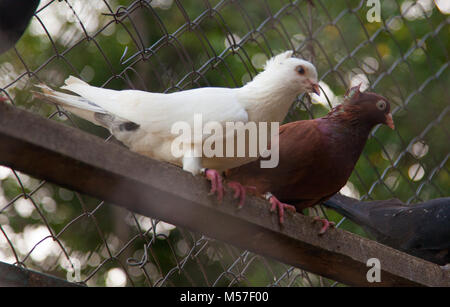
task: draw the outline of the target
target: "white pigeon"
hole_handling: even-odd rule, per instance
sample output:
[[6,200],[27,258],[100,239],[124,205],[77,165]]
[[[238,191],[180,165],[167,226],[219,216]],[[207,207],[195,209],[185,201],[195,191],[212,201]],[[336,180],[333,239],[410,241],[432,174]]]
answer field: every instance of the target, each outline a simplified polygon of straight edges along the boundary
[[[96,124],[107,128],[115,137],[131,150],[153,158],[178,165],[195,175],[206,169],[221,171],[247,163],[258,158],[239,158],[195,157],[190,150],[181,157],[174,156],[171,151],[172,142],[178,135],[171,133],[172,124],[182,121],[193,126],[194,114],[202,114],[203,124],[211,121],[218,122],[225,128],[225,122],[282,122],[296,97],[303,92],[312,92],[319,94],[316,69],[311,63],[292,56],[293,51],[286,51],[268,60],[262,72],[255,76],[253,80],[240,88],[230,88],[208,87],[187,90],[168,94],[147,92],[136,90],[114,90],[94,87],[81,80],[71,76],[65,80],[65,84],[62,88],[78,95],[73,95],[54,90],[44,85],[38,85],[43,91],[34,94],[40,98],[58,104],[68,111]],[[213,174],[214,179],[219,175]]]

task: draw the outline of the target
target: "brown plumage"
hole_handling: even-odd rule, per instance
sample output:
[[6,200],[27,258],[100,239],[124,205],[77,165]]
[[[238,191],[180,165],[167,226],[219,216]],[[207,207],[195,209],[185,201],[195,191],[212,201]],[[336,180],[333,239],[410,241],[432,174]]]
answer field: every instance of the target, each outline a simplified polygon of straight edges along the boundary
[[[279,136],[279,165],[275,168],[261,168],[259,160],[227,171],[226,178],[246,186],[254,186],[260,195],[270,192],[275,196],[275,200],[292,204],[299,211],[317,204],[329,198],[340,190],[346,183],[354,168],[364,147],[370,131],[376,125],[382,123],[394,128],[389,103],[386,98],[371,92],[361,93],[358,86],[350,89],[346,95],[344,103],[331,110],[326,116],[317,119],[292,122],[281,126]],[[273,207],[279,206],[280,222],[283,222],[283,212],[284,205],[271,200]]]

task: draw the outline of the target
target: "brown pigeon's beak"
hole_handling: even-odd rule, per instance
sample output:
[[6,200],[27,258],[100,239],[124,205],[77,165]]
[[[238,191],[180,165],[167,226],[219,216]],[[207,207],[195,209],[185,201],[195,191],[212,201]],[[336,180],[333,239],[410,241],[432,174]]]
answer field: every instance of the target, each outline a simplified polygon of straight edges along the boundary
[[320,88],[318,84],[313,82],[311,84],[312,92],[318,95],[319,97],[320,95]]
[[393,114],[390,113],[386,114],[385,119],[386,117],[385,124],[393,130],[395,129],[394,121],[393,120],[392,115]]

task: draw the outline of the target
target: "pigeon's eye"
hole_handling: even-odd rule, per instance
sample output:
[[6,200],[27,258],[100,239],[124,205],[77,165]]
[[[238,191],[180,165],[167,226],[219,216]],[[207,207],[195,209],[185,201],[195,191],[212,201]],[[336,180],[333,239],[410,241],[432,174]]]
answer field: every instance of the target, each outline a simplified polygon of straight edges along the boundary
[[377,101],[376,105],[379,110],[384,111],[386,108],[386,102],[382,100],[378,100],[380,101]]
[[301,66],[300,65],[297,69],[297,71],[300,75],[304,75],[305,73],[305,69]]

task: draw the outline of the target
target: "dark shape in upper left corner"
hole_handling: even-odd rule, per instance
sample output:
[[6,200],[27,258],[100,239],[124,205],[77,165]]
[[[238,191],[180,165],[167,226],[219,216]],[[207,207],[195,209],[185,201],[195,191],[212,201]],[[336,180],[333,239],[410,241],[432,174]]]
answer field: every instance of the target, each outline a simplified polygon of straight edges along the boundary
[[25,31],[41,0],[0,0],[0,54],[5,52],[14,46],[21,37]]

